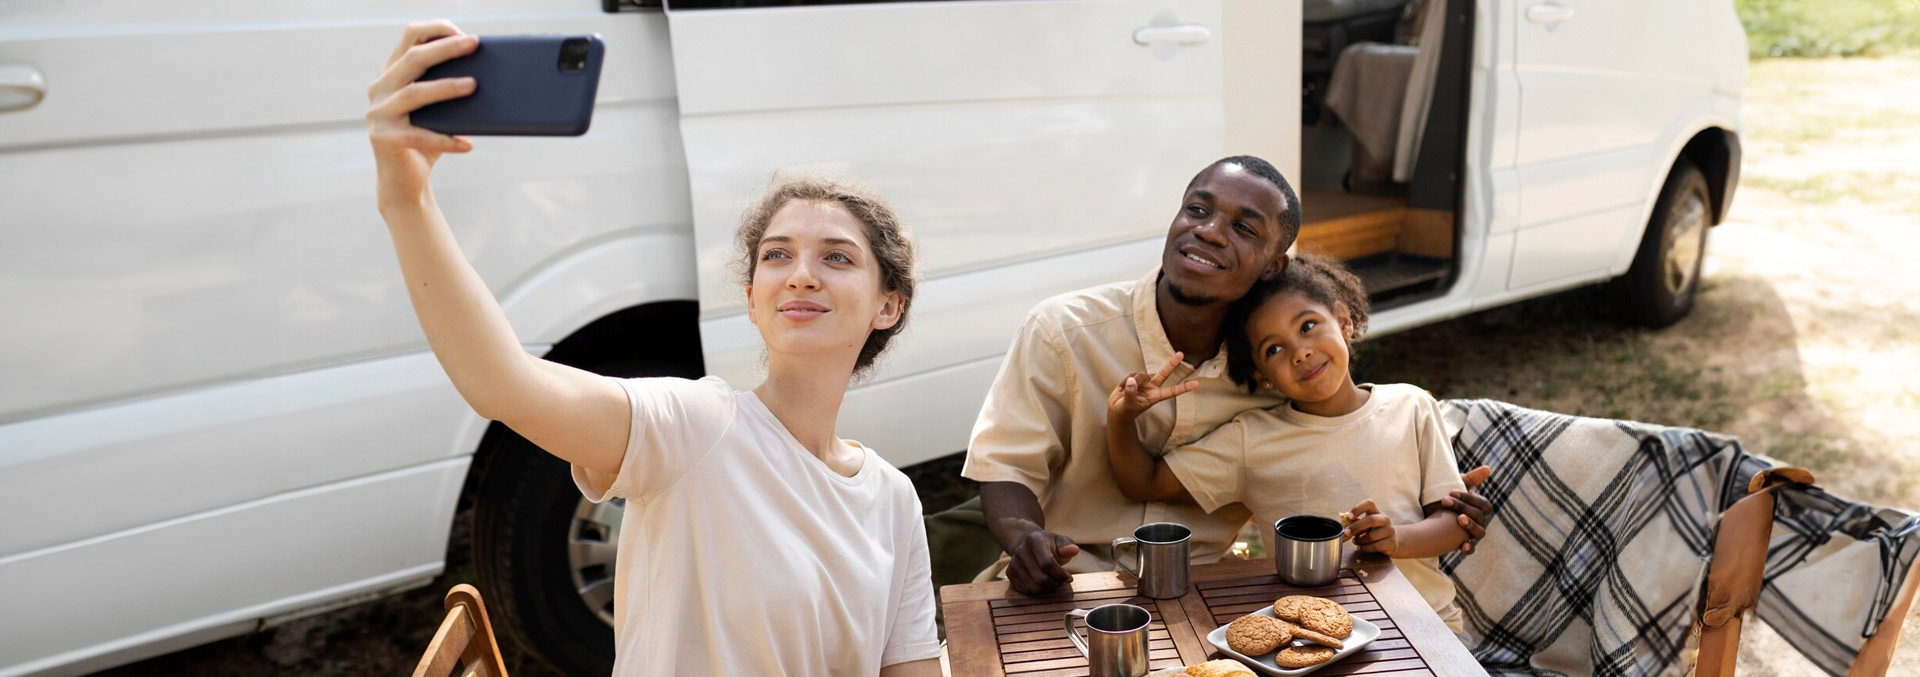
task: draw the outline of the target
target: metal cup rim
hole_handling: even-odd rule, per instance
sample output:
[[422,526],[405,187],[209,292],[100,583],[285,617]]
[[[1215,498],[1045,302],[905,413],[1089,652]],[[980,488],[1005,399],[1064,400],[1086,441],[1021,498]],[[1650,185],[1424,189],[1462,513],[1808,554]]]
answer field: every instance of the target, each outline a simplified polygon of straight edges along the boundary
[[[1087,616],[1082,619],[1083,626],[1090,632],[1099,632],[1105,634],[1128,634],[1150,626],[1152,621],[1151,612],[1140,606],[1126,603],[1112,603],[1095,607],[1087,612]],[[1137,626],[1115,630],[1109,630],[1096,627],[1091,621],[1094,614],[1111,607],[1129,608],[1139,611],[1144,620]]]
[[[1276,538],[1291,541],[1308,543],[1330,541],[1340,537],[1343,530],[1338,520],[1318,515],[1293,515],[1275,521],[1273,527]],[[1303,538],[1280,534],[1281,525],[1291,520],[1314,521],[1331,524],[1334,528],[1333,533],[1329,536],[1318,538]]]
[[[1189,541],[1192,536],[1192,530],[1185,525],[1171,522],[1155,522],[1141,525],[1133,531],[1134,540],[1139,543],[1158,545],[1169,545]],[[1142,531],[1154,527],[1162,527],[1162,526],[1179,528],[1186,534],[1174,540],[1150,540],[1141,536]]]

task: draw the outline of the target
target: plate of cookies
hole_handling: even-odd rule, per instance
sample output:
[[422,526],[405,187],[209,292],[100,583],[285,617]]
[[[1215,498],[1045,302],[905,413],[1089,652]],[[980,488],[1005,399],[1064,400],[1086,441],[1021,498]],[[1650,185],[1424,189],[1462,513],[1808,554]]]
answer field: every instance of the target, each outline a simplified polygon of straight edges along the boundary
[[1280,598],[1273,604],[1212,631],[1206,638],[1217,649],[1268,675],[1290,677],[1307,674],[1360,650],[1380,636],[1379,627],[1364,619],[1352,616],[1336,602],[1320,597],[1295,595]]

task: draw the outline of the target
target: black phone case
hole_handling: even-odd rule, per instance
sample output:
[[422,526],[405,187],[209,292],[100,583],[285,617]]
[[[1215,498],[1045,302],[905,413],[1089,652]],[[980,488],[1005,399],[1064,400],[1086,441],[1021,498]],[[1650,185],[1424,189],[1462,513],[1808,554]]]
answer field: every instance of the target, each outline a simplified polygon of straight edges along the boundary
[[[427,105],[411,113],[410,120],[415,126],[451,135],[576,136],[586,133],[590,125],[605,46],[597,35],[521,35],[517,36],[482,36],[474,53],[430,67],[419,80],[455,77],[475,77],[476,91],[470,96]],[[560,64],[562,43],[575,37],[589,40],[585,67],[577,71],[563,71]]]

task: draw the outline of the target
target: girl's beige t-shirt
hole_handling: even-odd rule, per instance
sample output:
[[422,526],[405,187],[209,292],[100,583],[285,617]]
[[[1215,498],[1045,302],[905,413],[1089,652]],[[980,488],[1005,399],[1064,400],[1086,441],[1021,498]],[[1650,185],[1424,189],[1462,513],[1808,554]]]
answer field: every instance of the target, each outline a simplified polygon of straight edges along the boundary
[[658,378],[620,380],[632,405],[632,431],[619,474],[609,475],[574,465],[571,474],[588,500],[627,499],[615,568],[616,675],[874,675],[885,665],[939,657],[934,596],[920,504],[909,480],[868,448],[861,469],[852,477],[839,476],[801,446],[752,392],[736,392],[717,376],[697,380]]
[[[1412,524],[1425,518],[1424,505],[1437,503],[1452,491],[1465,489],[1434,398],[1421,388],[1404,384],[1369,386],[1373,394],[1358,410],[1339,417],[1320,417],[1300,412],[1286,405],[1248,411],[1194,443],[1169,452],[1164,459],[1198,504],[1209,511],[1238,502],[1252,511],[1269,552],[1273,552],[1273,521],[1292,515],[1311,514],[1332,517],[1369,498],[1396,524]],[[1457,633],[1461,619],[1454,605],[1455,585],[1439,568],[1438,557],[1397,561],[1406,578]]]

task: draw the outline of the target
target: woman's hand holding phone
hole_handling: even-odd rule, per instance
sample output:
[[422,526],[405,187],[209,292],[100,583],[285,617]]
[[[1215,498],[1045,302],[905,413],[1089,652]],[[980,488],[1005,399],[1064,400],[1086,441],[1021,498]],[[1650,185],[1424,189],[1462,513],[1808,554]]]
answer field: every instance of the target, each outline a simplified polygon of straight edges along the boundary
[[458,247],[449,224],[428,190],[429,173],[442,153],[463,153],[473,149],[470,140],[426,130],[411,123],[411,115],[425,105],[471,95],[475,90],[473,79],[453,77],[419,81],[432,66],[475,52],[479,39],[464,34],[448,21],[411,24],[369,90],[368,130],[377,163],[379,209],[387,224],[407,290],[428,344],[457,390],[480,416],[499,421],[561,459],[610,474],[619,473],[632,416],[624,389],[612,379],[528,355],[488,287]]
[[379,76],[368,89],[370,107],[366,117],[378,173],[378,197],[380,207],[422,205],[427,198],[428,180],[433,165],[442,153],[465,153],[474,147],[470,139],[433,132],[410,124],[410,114],[425,105],[471,95],[477,86],[472,78],[449,78],[421,82],[417,79],[434,65],[472,53],[480,44],[477,36],[463,34],[449,21],[410,23]]

